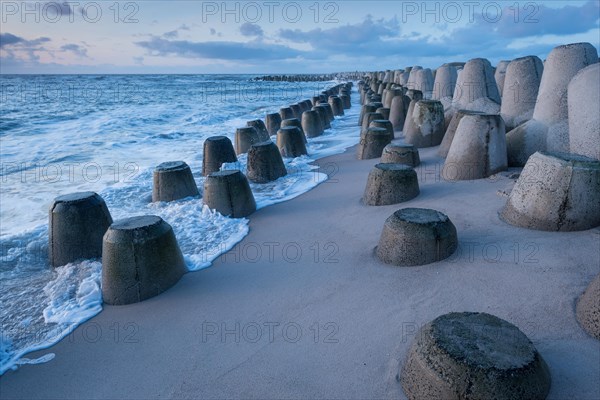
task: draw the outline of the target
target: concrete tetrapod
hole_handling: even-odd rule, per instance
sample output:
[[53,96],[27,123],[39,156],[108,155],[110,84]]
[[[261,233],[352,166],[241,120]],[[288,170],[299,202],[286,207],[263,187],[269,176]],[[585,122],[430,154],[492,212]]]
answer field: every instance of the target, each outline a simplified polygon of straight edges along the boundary
[[344,114],[344,107],[341,98],[338,96],[330,96],[328,100],[329,105],[331,106],[332,110],[334,116],[343,116]]
[[257,131],[254,127],[245,127],[243,128],[237,128],[235,134],[235,148],[237,155],[242,154],[247,152],[252,145],[252,144],[260,142],[259,135]]
[[371,127],[361,133],[361,137],[358,148],[357,157],[360,160],[371,159],[381,157],[383,150],[392,140],[386,128]]
[[375,127],[382,128],[386,129],[390,137],[390,141],[394,139],[394,134],[393,127],[390,121],[386,119],[373,119],[369,125],[369,127]]
[[466,114],[460,121],[456,133],[447,155],[446,161],[442,170],[442,175],[445,180],[469,180],[486,178],[496,173],[507,169],[506,137],[504,123],[501,117],[496,114]]
[[307,144],[307,139],[301,122],[300,120],[296,118],[292,118],[292,119],[283,120],[281,126],[281,128],[292,127],[297,127],[300,131],[302,135],[303,142]]
[[363,119],[363,125],[361,131],[364,132],[368,129],[373,120],[384,120],[384,116],[380,113],[375,112],[371,112],[371,113],[366,114],[364,118]]
[[551,387],[551,377],[547,365],[537,350],[524,333],[511,323],[486,313],[455,312],[440,316],[422,327],[416,335],[400,374],[400,381],[407,397],[411,400],[433,399],[456,400],[485,400],[489,399],[504,400],[534,400],[545,399]]
[[339,96],[342,101],[343,107],[343,109],[350,109],[351,107],[351,99],[350,95],[346,94],[342,94]]
[[507,136],[507,145],[509,166],[522,167],[530,156],[537,151],[549,150],[569,151],[567,92],[569,81],[582,69],[589,65],[597,62],[597,50],[590,43],[576,43],[556,47],[550,53],[545,63],[532,119],[518,126],[509,132]]
[[408,144],[401,144],[389,143],[384,149],[381,158],[381,163],[396,163],[405,164],[414,167],[418,166],[420,163],[420,158],[419,153],[417,148],[412,145]]
[[282,120],[294,118],[296,118],[296,117],[292,108],[288,107],[281,107],[279,113],[280,115]]
[[460,121],[465,115],[475,115],[480,114],[484,115],[485,113],[477,111],[465,110],[457,110],[453,115],[447,128],[439,148],[438,151],[438,155],[444,158],[446,158]]
[[289,126],[287,127],[282,127],[277,134],[277,146],[282,156],[292,158],[308,154],[304,141],[305,137],[301,130],[295,126]]
[[505,122],[507,132],[524,122],[532,118],[535,105],[543,72],[543,63],[537,56],[528,56],[515,59],[508,64],[504,82],[504,88],[502,102],[500,112]]
[[383,107],[387,108],[391,108],[392,101],[395,96],[400,96],[404,95],[404,90],[400,87],[395,87],[395,88],[387,90],[384,94],[382,101],[383,105]]
[[380,108],[375,105],[375,104],[370,103],[362,106],[360,115],[359,116],[358,126],[363,126],[363,120],[365,115],[372,112],[376,112],[377,108]]
[[392,98],[390,107],[389,120],[391,121],[395,131],[402,131],[403,127],[405,123],[406,116],[405,109],[405,99],[409,99],[404,95],[399,95]]
[[600,275],[597,275],[593,281],[588,286],[583,294],[579,297],[576,308],[576,315],[579,323],[588,334],[600,340]]
[[381,107],[377,109],[376,112],[382,114],[383,118],[384,119],[389,120],[390,113],[390,109],[389,108]]
[[453,97],[453,107],[455,110],[460,109],[469,109],[493,114],[499,112],[501,100],[497,85],[494,76],[493,69],[489,61],[483,58],[475,58],[466,63],[461,73],[458,75]]
[[531,229],[547,231],[573,231],[586,230],[600,225],[600,213],[597,208],[600,203],[600,161],[579,155],[566,153],[536,152],[527,162],[509,197],[505,206],[500,213],[500,217],[506,222],[514,225]]
[[458,74],[455,67],[447,64],[443,64],[437,70],[433,87],[432,100],[440,100],[446,109],[451,106],[453,96]]
[[102,237],[112,222],[112,218],[103,198],[94,192],[78,192],[60,196],[55,198],[49,209],[49,243],[48,247],[50,264],[54,267],[61,266],[74,261],[84,259],[97,258],[102,255]]
[[570,152],[583,155],[600,160],[600,113],[598,112],[600,105],[600,64],[596,63],[585,68],[579,71],[577,75],[572,79],[568,87],[568,110],[569,132]]
[[435,210],[419,208],[404,208],[395,212],[386,219],[376,251],[377,257],[384,263],[399,266],[412,266],[430,264],[447,258],[453,254],[457,248],[458,242],[456,228],[445,214]]
[[326,114],[330,122],[333,121],[334,121],[334,116],[332,108],[328,103],[324,102],[325,103],[320,103],[316,106],[323,108],[326,112]]
[[421,88],[417,88],[416,85],[417,75],[417,71],[422,70],[422,66],[414,66],[409,70],[409,74],[406,86],[409,89],[414,89],[421,90]]
[[253,213],[256,209],[256,205],[255,200],[247,179],[239,170],[227,170],[212,173],[207,176],[204,182],[204,202],[209,208],[217,210],[221,214],[235,218],[243,218]]
[[503,96],[503,92],[505,81],[506,74],[508,65],[512,61],[506,60],[502,60],[497,64],[494,76],[500,96],[502,97]]
[[395,204],[407,201],[416,197],[420,193],[416,171],[411,167],[404,164],[384,163],[380,163],[375,165],[373,169],[369,173],[366,186],[363,197],[364,204],[371,206],[375,206]]
[[232,144],[229,138],[225,136],[213,136],[206,139],[203,146],[203,158],[202,175],[205,176],[213,172],[219,171],[223,163],[229,163],[238,161]]
[[300,119],[303,111],[304,111],[302,106],[299,104],[292,104],[294,105],[290,105],[290,107],[292,110],[294,114],[294,118]]
[[192,196],[197,196],[199,192],[192,174],[190,167],[183,161],[173,161],[159,164],[155,169],[153,175],[153,182],[152,201],[155,202],[161,201],[168,202]]
[[411,103],[413,109],[407,116],[403,132],[407,143],[412,144],[416,147],[430,147],[439,145],[443,138],[445,130],[445,121],[443,105],[437,100],[423,100],[417,101],[413,106],[414,99]]
[[[422,92],[425,99],[431,99],[432,93],[433,92],[434,78],[432,72],[428,67],[424,69],[414,70],[415,79],[414,82],[414,86],[409,88],[418,90]],[[411,71],[411,75],[414,73]]]
[[288,174],[283,161],[283,160],[279,150],[275,143],[269,141],[253,144],[248,152],[247,169],[247,176],[249,180],[258,183],[266,183],[277,179]]
[[313,107],[312,106],[312,111],[316,111],[318,113],[321,120],[321,123],[323,127],[323,130],[332,128],[326,112],[324,108],[318,106],[318,105]]
[[115,305],[123,305],[139,302],[157,295],[163,292],[175,284],[187,270],[182,254],[172,229],[170,225],[157,216],[147,215],[119,220],[113,223],[104,236],[102,254],[102,295],[105,303]]
[[270,113],[266,115],[265,120],[265,124],[269,134],[269,136],[277,135],[276,134],[280,127],[282,119],[280,114],[278,113]]
[[262,120],[259,119],[255,120],[247,121],[247,126],[250,127],[254,127],[257,131],[259,139],[259,141],[263,141],[271,139],[270,138],[270,136],[265,124]]
[[310,99],[305,99],[307,100],[303,100],[300,104],[304,107],[302,107],[303,112],[311,110],[311,109],[313,105]]
[[302,119],[301,124],[305,134],[307,138],[311,138],[319,136],[323,134],[324,129],[322,123],[322,119],[317,110],[311,110],[305,111],[302,115]]

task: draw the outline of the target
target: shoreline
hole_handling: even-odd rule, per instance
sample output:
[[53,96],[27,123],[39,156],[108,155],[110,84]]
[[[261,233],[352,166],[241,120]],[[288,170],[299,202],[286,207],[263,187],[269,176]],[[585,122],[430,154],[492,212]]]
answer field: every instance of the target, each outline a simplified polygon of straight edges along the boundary
[[[599,397],[600,383],[593,379],[600,374],[600,350],[595,339],[588,337],[575,320],[575,301],[600,269],[599,253],[578,251],[599,245],[600,229],[569,233],[532,231],[511,226],[499,220],[497,213],[507,198],[498,194],[515,184],[508,171],[491,180],[447,182],[438,177],[442,159],[436,156],[437,147],[420,149],[422,164],[416,169],[422,194],[405,203],[371,208],[360,203],[369,169],[379,160],[355,160],[356,145],[340,154],[319,159],[314,163],[334,176],[294,199],[260,209],[250,217],[250,233],[231,250],[218,257],[211,267],[183,277],[177,285],[157,297],[130,306],[109,306],[50,349],[29,354],[32,359],[51,352],[57,355],[51,362],[33,366],[25,365],[0,377],[1,398],[82,398],[92,393],[99,398],[389,398],[405,398],[396,376],[418,328],[443,313],[454,311],[486,311],[515,324],[531,339],[548,364],[553,382],[548,399]],[[372,255],[385,220],[395,210],[406,207],[434,208],[447,214],[457,227],[460,249],[447,260],[419,267],[393,267],[381,263]]]

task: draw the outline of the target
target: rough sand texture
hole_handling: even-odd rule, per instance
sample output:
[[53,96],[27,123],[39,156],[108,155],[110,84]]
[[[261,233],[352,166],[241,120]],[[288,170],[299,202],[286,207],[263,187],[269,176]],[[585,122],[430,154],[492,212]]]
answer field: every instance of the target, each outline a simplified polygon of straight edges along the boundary
[[[25,366],[0,378],[1,398],[267,398],[334,398],[338,399],[405,398],[396,376],[418,329],[440,315],[454,311],[484,311],[506,320],[525,332],[548,364],[553,381],[548,399],[596,399],[600,397],[600,343],[582,330],[575,318],[575,301],[600,270],[600,229],[578,232],[543,232],[514,227],[499,220],[497,213],[507,200],[496,193],[508,190],[514,181],[506,178],[451,183],[438,180],[443,159],[436,157],[437,147],[420,150],[423,163],[416,169],[422,194],[401,206],[438,209],[449,216],[457,228],[460,247],[455,256],[427,266],[400,268],[381,263],[373,256],[385,219],[400,206],[368,207],[360,203],[369,170],[380,160],[357,161],[355,147],[340,155],[320,160],[323,171],[337,171],[328,181],[296,199],[259,210],[251,216],[250,234],[231,251],[219,257],[211,268],[185,275],[172,289],[141,303],[119,307],[106,306],[103,312],[48,351],[36,352],[31,358],[53,351],[57,358],[46,364]],[[234,334],[202,337],[211,326],[234,328],[237,321],[247,334],[236,344]],[[294,323],[303,329],[301,338],[294,344],[295,330],[288,325],[288,342],[281,335],[284,324]],[[251,323],[261,325],[264,334],[255,344]],[[271,344],[265,323],[279,323]],[[319,324],[318,344],[314,341],[315,323]],[[497,251],[502,253],[497,263],[491,262]],[[298,261],[293,263],[298,247],[302,252]],[[274,249],[270,260],[269,244]]]

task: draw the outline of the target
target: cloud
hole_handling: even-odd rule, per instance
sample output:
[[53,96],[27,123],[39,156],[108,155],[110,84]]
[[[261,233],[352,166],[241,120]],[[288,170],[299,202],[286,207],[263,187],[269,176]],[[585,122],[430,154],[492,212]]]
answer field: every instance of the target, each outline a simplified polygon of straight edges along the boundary
[[162,35],[165,38],[169,39],[173,39],[179,37],[179,32],[180,30],[189,31],[190,29],[190,27],[185,24],[183,24],[174,30],[166,32]]
[[248,22],[246,22],[240,26],[240,31],[243,36],[250,37],[256,36],[261,38],[264,34],[264,33],[262,29],[259,25]]
[[[46,2],[42,7],[45,13],[47,13],[49,18],[53,20],[59,17],[73,15],[75,11],[71,7],[67,1],[62,3],[58,2]],[[79,4],[78,2],[74,4]]]
[[42,43],[49,42],[51,39],[47,37],[42,37],[35,39],[31,40],[27,40],[21,37],[12,34],[7,32],[8,33],[0,33],[0,47],[10,46],[15,47],[32,48],[41,45]]
[[0,33],[0,49],[3,49],[0,53],[0,73],[14,67],[18,72],[20,67],[40,65],[39,61],[41,52],[46,52],[52,56],[52,52],[46,49],[42,44],[50,42],[50,38],[44,37],[29,40],[7,32],[8,33]]
[[533,45],[520,49],[523,53],[518,55],[510,47],[512,42],[527,37],[534,38],[549,34],[562,36],[579,33],[584,33],[598,28],[598,17],[600,13],[600,4],[596,1],[590,1],[580,6],[569,5],[561,8],[551,8],[544,5],[531,3],[533,8],[520,7],[518,17],[508,6],[496,14],[493,7],[487,7],[487,13],[475,13],[474,21],[463,26],[454,27],[449,23],[445,24],[444,33],[434,36],[425,29],[420,32],[402,32],[401,27],[396,17],[388,19],[375,19],[369,15],[361,22],[326,29],[318,28],[306,31],[298,29],[282,29],[277,33],[280,39],[293,43],[310,44],[314,54],[326,58],[337,56],[363,59],[367,57],[389,58],[394,56],[430,58],[449,57],[460,59],[466,59],[483,56],[491,58],[500,57],[509,59],[520,55],[538,54],[542,51],[549,51],[556,45],[562,44],[559,37],[556,43]]
[[169,39],[178,37],[178,32],[177,30],[173,30],[174,31],[165,32],[162,36]]
[[283,29],[279,31],[279,37],[297,43],[308,43],[315,49],[341,54],[348,53],[357,53],[363,50],[369,51],[370,48],[380,48],[383,39],[397,37],[400,33],[400,24],[396,18],[374,20],[372,16],[368,15],[363,22],[356,24],[349,24],[329,29],[318,28],[308,31],[302,31],[298,29]]
[[541,4],[531,3],[530,8],[524,7],[518,8],[518,14],[514,7],[506,7],[500,10],[476,14],[474,22],[466,26],[455,29],[447,36],[447,40],[459,44],[472,45],[484,50],[490,45],[503,45],[506,41],[549,34],[564,35],[583,33],[598,27],[598,21],[600,13],[600,3],[596,1],[589,1],[581,6],[573,6],[569,5],[561,8],[551,8]]
[[75,44],[68,44],[61,46],[61,50],[65,51],[69,51],[76,55],[80,57],[88,57],[87,53],[87,49],[85,47]]
[[274,44],[268,44],[260,42],[246,42],[248,43],[225,41],[203,42],[193,42],[185,40],[168,40],[159,37],[153,36],[150,40],[137,42],[135,44],[147,50],[150,56],[164,56],[173,55],[190,58],[198,58],[228,60],[280,60],[298,57],[306,53],[286,46]]
[[10,33],[0,33],[0,47],[2,47],[16,44],[24,41],[24,39]]

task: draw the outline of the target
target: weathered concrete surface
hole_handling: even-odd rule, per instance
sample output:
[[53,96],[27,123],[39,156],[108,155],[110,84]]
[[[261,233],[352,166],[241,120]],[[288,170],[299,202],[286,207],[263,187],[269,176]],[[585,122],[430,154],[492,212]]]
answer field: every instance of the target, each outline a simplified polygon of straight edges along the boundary
[[245,217],[253,213],[256,209],[256,203],[247,179],[239,170],[227,170],[212,173],[207,176],[204,182],[204,192],[203,201],[209,208],[214,209],[226,216],[230,216],[234,218],[240,218]]
[[48,249],[50,266],[57,267],[80,259],[99,258],[102,253],[102,237],[112,222],[112,218],[102,197],[94,192],[78,192],[56,197],[49,209],[49,223],[48,227],[49,239]]
[[430,147],[439,145],[443,138],[445,130],[445,124],[444,109],[442,103],[437,100],[420,100],[413,104],[414,100],[411,103],[412,113],[410,110],[407,116],[403,132],[407,143],[412,144],[416,147]]
[[102,256],[102,293],[104,302],[113,305],[122,305],[140,302],[146,299],[156,296],[174,285],[187,271],[184,260],[171,226],[157,216],[147,215],[119,220],[113,223],[104,236]]
[[391,141],[391,139],[387,129],[372,127],[361,133],[361,137],[357,152],[357,157],[359,160],[363,160],[381,157],[383,150]]
[[153,181],[152,202],[162,201],[169,202],[187,197],[200,195],[192,174],[190,167],[183,161],[163,162],[156,167],[153,173]]
[[412,266],[428,264],[442,260],[452,255],[457,248],[458,242],[456,228],[446,215],[436,210],[417,208],[403,208],[391,215],[385,222],[376,251],[376,255],[382,262],[399,266]]
[[277,146],[283,158],[284,157],[289,157],[293,158],[308,154],[305,143],[305,137],[302,131],[297,126],[289,126],[287,127],[282,127],[277,134]]
[[600,340],[600,275],[598,275],[589,285],[583,294],[579,297],[576,308],[577,319],[585,331],[590,335]]
[[382,154],[381,159],[381,163],[396,163],[405,164],[414,167],[418,166],[420,163],[420,159],[418,149],[413,146],[413,145],[401,143],[396,143],[392,142],[385,147]]
[[247,171],[247,177],[252,181],[258,183],[266,183],[277,179],[288,174],[283,162],[282,157],[278,148],[272,141],[267,141],[254,144],[248,152]]
[[553,231],[574,231],[590,229],[600,225],[600,213],[598,205],[600,204],[600,161],[576,154],[560,153],[538,152],[530,157],[514,187],[505,206],[500,213],[500,217],[510,224],[536,230]]
[[537,56],[528,56],[515,59],[508,64],[506,71],[502,101],[500,112],[505,122],[507,132],[521,124],[532,118],[543,72],[543,63]]
[[569,132],[570,152],[587,156],[588,157],[600,160],[600,114],[598,111],[600,107],[600,64],[596,63],[580,70],[574,78],[570,81],[568,88],[568,110]]
[[442,173],[445,180],[469,180],[486,178],[499,172],[507,169],[507,156],[505,127],[502,117],[496,114],[466,114],[460,119],[455,136],[449,149]]
[[373,169],[369,173],[363,199],[364,204],[372,206],[388,205],[400,203],[415,198],[420,192],[416,173],[412,167],[404,164],[381,163],[375,165]]
[[213,172],[219,171],[223,163],[237,162],[236,154],[230,139],[225,136],[213,136],[206,139],[203,146],[203,160],[202,175],[205,176]]
[[515,326],[506,321],[487,313],[453,312],[439,317],[422,327],[416,336],[401,372],[401,382],[408,399],[481,400],[493,399],[502,400],[524,400],[545,399],[550,389],[551,383],[550,374],[546,363],[526,335]]

